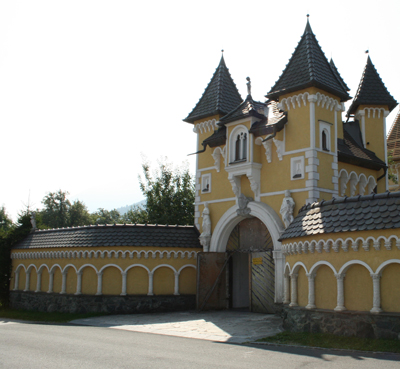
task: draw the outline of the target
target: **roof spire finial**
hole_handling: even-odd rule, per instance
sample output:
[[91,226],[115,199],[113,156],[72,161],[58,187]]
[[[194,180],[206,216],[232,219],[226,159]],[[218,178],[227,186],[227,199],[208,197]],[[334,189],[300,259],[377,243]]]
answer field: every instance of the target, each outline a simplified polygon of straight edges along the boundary
[[251,82],[250,77],[248,77],[245,79],[249,82],[246,83],[247,87],[248,96],[249,95],[251,95]]
[[307,14],[307,18],[309,18],[309,14]]
[[224,49],[222,49],[221,51],[222,55],[224,53]]
[[365,53],[368,54],[369,54],[369,50],[366,50]]

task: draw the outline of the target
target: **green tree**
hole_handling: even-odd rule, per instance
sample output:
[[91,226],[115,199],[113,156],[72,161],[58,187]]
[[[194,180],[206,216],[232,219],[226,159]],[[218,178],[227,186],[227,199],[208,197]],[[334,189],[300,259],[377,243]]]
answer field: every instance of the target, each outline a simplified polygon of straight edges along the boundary
[[68,225],[72,227],[78,226],[89,225],[94,223],[93,221],[93,217],[92,217],[84,203],[78,200],[76,200],[69,208]]
[[123,223],[136,223],[143,224],[148,223],[148,214],[145,208],[140,206],[132,206],[124,215],[123,213],[122,219]]
[[4,233],[9,231],[12,227],[13,224],[11,219],[7,213],[5,207],[3,206],[1,207],[0,208],[0,232]]
[[69,211],[71,204],[67,197],[69,193],[65,191],[60,190],[56,192],[50,192],[43,198],[42,203],[44,205],[44,209],[41,212],[42,220],[44,224],[50,228],[54,228],[67,227],[69,224]]
[[7,232],[0,233],[0,307],[4,307],[8,305],[9,297],[11,274],[11,260],[10,255],[12,246],[27,236],[31,229],[30,217],[29,213],[25,212],[19,216],[18,223],[11,226]]
[[101,224],[108,224],[121,223],[122,221],[120,213],[115,209],[114,209],[110,211],[99,207],[98,211],[92,214],[92,218],[94,222],[94,223]]
[[193,225],[194,221],[194,206],[195,188],[194,181],[187,168],[179,168],[174,170],[171,165],[165,162],[159,162],[159,167],[153,176],[150,172],[150,166],[146,163],[142,164],[143,174],[144,178],[139,177],[140,187],[142,192],[146,198],[146,203],[147,219],[149,223],[156,224],[170,224]]

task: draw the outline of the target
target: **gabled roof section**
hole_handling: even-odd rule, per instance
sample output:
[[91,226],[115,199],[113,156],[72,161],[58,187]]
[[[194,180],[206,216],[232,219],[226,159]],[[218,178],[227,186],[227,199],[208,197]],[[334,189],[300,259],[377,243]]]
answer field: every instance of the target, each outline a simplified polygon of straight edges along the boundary
[[183,121],[190,123],[193,123],[197,120],[218,114],[225,115],[235,108],[243,101],[225,63],[223,55],[215,72],[198,103],[192,111]]
[[254,100],[250,94],[249,94],[245,100],[228,114],[221,118],[219,124],[225,124],[233,121],[251,116],[258,117],[256,118],[264,119],[265,117],[264,113],[267,106],[265,103],[258,102]]
[[393,123],[388,135],[387,142],[387,150],[394,160],[399,160],[400,158],[400,109]]
[[375,153],[363,147],[362,142],[361,133],[358,121],[343,124],[343,128],[344,138],[337,141],[338,145],[338,159],[339,161],[375,170],[379,170],[386,167],[386,163],[377,157]]
[[357,92],[348,111],[347,115],[354,114],[359,105],[388,105],[390,112],[396,107],[398,103],[388,91],[383,82],[371,60],[370,56],[368,55],[366,66],[365,66]]
[[198,238],[200,234],[194,226],[143,225],[141,224],[118,224],[116,225],[101,225],[43,230],[37,230],[31,233],[24,239],[16,244],[13,249],[54,248],[83,247],[129,246],[142,246],[196,248],[201,248]]
[[308,20],[307,24],[303,35],[290,60],[282,74],[270,91],[266,96],[272,100],[277,100],[281,95],[309,87],[316,87],[340,97],[341,101],[346,101],[350,99],[347,87],[339,74],[335,72],[329,63],[318,43],[317,39],[313,33]]
[[302,207],[292,223],[286,229],[280,237],[279,241],[297,237],[311,236],[323,234],[388,229],[396,229],[400,228],[400,192],[386,192],[378,194],[370,194],[365,196],[343,197],[311,204]]

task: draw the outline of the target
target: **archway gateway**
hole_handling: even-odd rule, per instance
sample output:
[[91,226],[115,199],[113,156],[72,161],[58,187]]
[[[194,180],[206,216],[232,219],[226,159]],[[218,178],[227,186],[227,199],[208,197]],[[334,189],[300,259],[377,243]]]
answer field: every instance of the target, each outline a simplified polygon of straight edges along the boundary
[[198,254],[198,274],[197,305],[199,309],[217,309],[240,308],[249,309],[249,311],[264,313],[275,313],[274,303],[275,297],[275,265],[273,255],[273,241],[270,233],[265,225],[257,217],[242,219],[232,230],[227,243],[225,252],[203,252]]

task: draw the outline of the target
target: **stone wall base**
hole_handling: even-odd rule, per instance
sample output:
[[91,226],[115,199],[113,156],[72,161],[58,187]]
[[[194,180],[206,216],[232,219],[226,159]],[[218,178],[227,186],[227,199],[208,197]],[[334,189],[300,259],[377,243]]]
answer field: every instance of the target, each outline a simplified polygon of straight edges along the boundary
[[37,292],[10,291],[10,308],[46,312],[86,313],[98,312],[99,313],[124,314],[147,313],[192,310],[196,308],[196,299],[195,295],[181,295],[177,296],[169,295],[145,296],[133,295],[122,296],[108,295],[102,295],[98,296],[92,295],[72,295],[53,293]]
[[345,336],[355,336],[365,338],[388,339],[400,339],[400,313],[386,313],[372,314],[368,312],[360,312],[350,311],[336,312],[331,310],[315,309],[310,310],[300,307],[290,308],[286,306],[282,309],[283,325],[284,329],[295,332],[327,333]]

